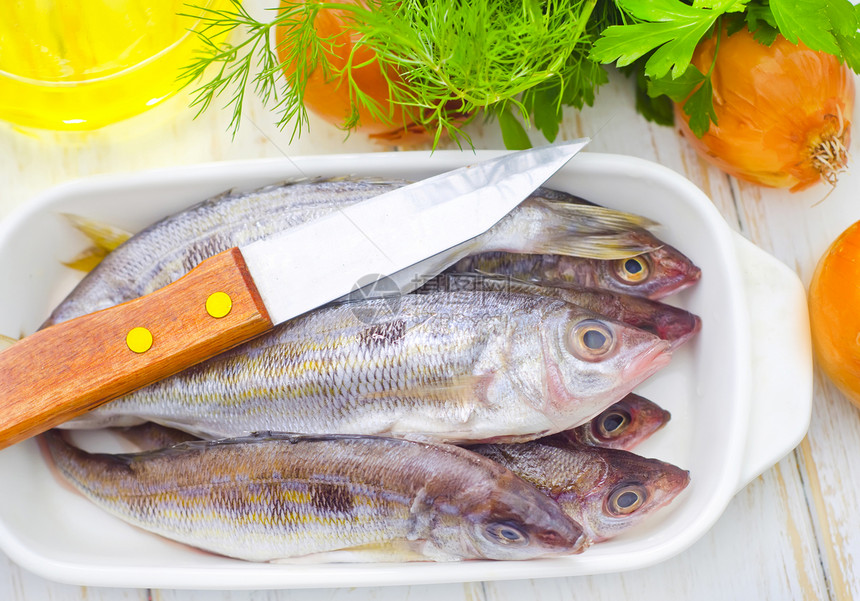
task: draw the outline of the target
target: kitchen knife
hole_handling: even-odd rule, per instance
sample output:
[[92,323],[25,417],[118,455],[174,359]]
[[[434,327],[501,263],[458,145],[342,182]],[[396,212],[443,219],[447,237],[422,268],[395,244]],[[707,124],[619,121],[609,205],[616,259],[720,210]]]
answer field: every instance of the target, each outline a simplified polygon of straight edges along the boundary
[[207,259],[177,281],[138,299],[42,329],[0,352],[0,449],[33,436],[107,401],[164,378],[270,330],[274,326],[354,291],[358,283],[389,275],[405,292],[419,285],[417,266],[440,269],[458,258],[457,247],[491,228],[572,158],[589,140],[583,140],[511,153],[416,182],[243,247],[235,247]]

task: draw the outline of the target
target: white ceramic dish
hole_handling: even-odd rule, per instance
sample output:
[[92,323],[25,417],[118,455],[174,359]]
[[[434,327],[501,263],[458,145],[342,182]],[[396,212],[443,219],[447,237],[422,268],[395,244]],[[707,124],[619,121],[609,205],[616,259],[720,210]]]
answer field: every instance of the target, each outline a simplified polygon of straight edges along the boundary
[[[248,563],[204,553],[138,530],[105,513],[63,485],[53,476],[32,439],[0,452],[0,476],[5,484],[0,500],[0,547],[18,564],[49,579],[84,585],[141,587],[242,589],[359,586],[570,576],[625,570],[654,564],[686,549],[713,525],[737,490],[789,452],[807,431],[812,399],[811,357],[804,288],[792,271],[730,230],[707,197],[690,182],[664,167],[629,157],[585,153],[577,157],[549,184],[601,204],[643,214],[663,224],[659,236],[691,257],[704,271],[698,285],[668,300],[703,317],[701,335],[676,353],[671,364],[637,390],[672,411],[671,423],[640,448],[640,453],[661,458],[690,470],[693,482],[672,506],[626,534],[575,557],[524,562],[293,565]],[[0,224],[0,335],[17,336],[33,332],[79,277],[60,264],[88,245],[58,214],[75,213],[135,230],[197,201],[233,187],[248,189],[294,177],[354,174],[418,179],[487,157],[495,153],[436,152],[351,155],[214,164],[84,180],[54,188]]]

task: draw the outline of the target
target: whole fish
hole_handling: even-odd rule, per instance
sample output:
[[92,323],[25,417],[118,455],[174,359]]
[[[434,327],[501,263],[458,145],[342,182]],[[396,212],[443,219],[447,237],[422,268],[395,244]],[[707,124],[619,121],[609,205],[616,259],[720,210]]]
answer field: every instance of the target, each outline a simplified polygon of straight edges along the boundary
[[[626,450],[631,450],[664,426],[671,418],[671,414],[654,403],[634,393],[630,393],[620,401],[612,405],[590,421],[578,427],[558,433],[556,437],[566,437],[572,442],[583,445]],[[142,450],[152,450],[166,447],[198,438],[188,433],[149,422],[140,425],[117,428],[118,433]]]
[[[234,246],[243,245],[312,220],[352,204],[405,185],[404,181],[342,179],[295,182],[266,187],[252,192],[231,192],[204,201],[154,224],[135,235],[107,255],[54,310],[44,327],[121,303],[154,291],[176,280],[205,259]],[[635,228],[654,224],[645,218],[584,203],[570,195],[540,188],[516,209],[483,235],[474,239],[461,255],[488,250],[505,250],[517,252],[544,252],[606,257],[624,257],[654,248],[653,240],[643,246]],[[460,257],[453,257],[438,268],[439,272]]]
[[80,428],[131,425],[149,420],[208,438],[236,436],[259,430],[313,433],[376,434],[449,442],[527,440],[580,425],[622,397],[670,360],[669,344],[651,334],[598,316],[587,310],[556,299],[523,294],[454,292],[402,296],[392,312],[392,298],[329,305],[286,323],[263,336],[169,378],[105,404],[62,426]]
[[572,285],[585,288],[596,288],[658,300],[692,285],[701,278],[701,270],[675,248],[662,243],[644,230],[630,234],[644,246],[652,245],[657,248],[632,257],[604,260],[600,259],[566,256],[556,253],[539,253],[529,254],[505,252],[483,252],[462,259],[449,268],[448,272],[507,276],[515,279],[545,286]]
[[630,393],[620,401],[612,405],[587,423],[570,430],[559,433],[559,437],[567,437],[570,441],[584,445],[625,450],[631,450],[664,426],[671,418],[671,414],[654,403],[634,393]]
[[465,273],[444,273],[429,281],[417,292],[421,293],[434,290],[467,291],[498,290],[517,293],[536,294],[553,297],[578,305],[609,318],[650,332],[671,343],[673,350],[680,346],[701,330],[701,319],[686,310],[650,299],[602,289],[584,288],[567,283],[558,283],[553,286],[544,286],[507,277]]
[[659,460],[646,458],[622,450],[581,445],[562,437],[550,437],[545,439],[519,444],[478,445],[469,448],[505,467],[532,484],[556,501],[569,517],[581,525],[590,541],[595,543],[607,540],[640,523],[650,514],[671,502],[689,484],[689,472]]
[[61,475],[98,506],[132,524],[168,538],[226,556],[253,561],[275,561],[298,557],[342,561],[377,559],[396,560],[525,559],[582,552],[586,545],[581,527],[565,515],[556,503],[498,464],[461,448],[376,437],[279,435],[270,434],[213,442],[191,442],[152,452],[114,455],[89,453],[67,444],[55,430],[42,437]]

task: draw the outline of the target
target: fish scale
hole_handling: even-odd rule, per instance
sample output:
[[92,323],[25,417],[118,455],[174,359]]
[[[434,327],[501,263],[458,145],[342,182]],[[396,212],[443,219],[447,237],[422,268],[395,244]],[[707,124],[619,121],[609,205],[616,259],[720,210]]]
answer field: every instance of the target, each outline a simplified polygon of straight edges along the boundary
[[[62,427],[101,427],[154,421],[208,438],[236,436],[259,430],[319,433],[381,434],[439,441],[521,440],[577,426],[621,398],[668,360],[669,345],[652,334],[601,318],[597,314],[557,299],[524,294],[455,292],[403,296],[397,317],[404,325],[364,323],[356,317],[355,303],[334,304],[300,317],[253,341],[192,368],[98,407]],[[570,332],[582,323],[599,324],[616,339],[613,350],[604,360],[584,360],[569,350]],[[368,343],[376,333],[402,331],[395,340]],[[360,302],[365,309],[386,301],[377,299]]]
[[643,247],[650,245],[654,248],[637,256],[632,265],[638,271],[630,272],[625,266],[630,258],[605,260],[593,257],[571,256],[558,253],[525,253],[493,251],[476,253],[462,259],[448,269],[448,274],[473,273],[503,277],[544,286],[573,286],[602,289],[657,300],[682,290],[696,283],[701,277],[701,270],[678,250],[658,240],[647,231],[631,231],[630,238],[638,240]]
[[[561,434],[520,444],[473,445],[470,449],[504,466],[558,502],[565,513],[581,525],[591,541],[598,542],[608,540],[637,525],[654,512],[672,502],[689,485],[690,477],[689,472],[671,464],[655,459],[642,457],[624,450],[579,444]],[[624,492],[636,499],[636,503],[624,508],[612,501]]]
[[[55,430],[42,437],[60,472],[85,495],[107,511],[149,531],[214,552],[253,561],[268,561],[382,544],[391,559],[417,558],[445,560],[470,558],[515,559],[580,552],[585,548],[581,528],[561,512],[557,505],[504,468],[469,451],[445,445],[431,445],[385,438],[361,437],[263,435],[210,443],[192,442],[157,451],[122,455],[91,454],[67,444]],[[498,524],[514,529],[526,539],[522,545],[494,538]]]
[[[474,273],[446,272],[429,281],[414,293],[419,294],[442,291],[500,291],[548,296],[578,305],[610,318],[654,333],[668,341],[676,348],[685,343],[701,329],[701,321],[699,317],[683,309],[643,297],[603,289],[578,286],[569,282],[554,281],[546,285],[542,285],[517,279],[515,273],[505,276]],[[480,260],[480,257],[470,257],[463,261]]]
[[[176,280],[204,259],[235,246],[243,246],[332,213],[347,206],[404,186],[406,181],[340,178],[336,179],[287,182],[251,191],[233,191],[201,202],[146,228],[109,253],[54,310],[44,326],[50,325],[116,305],[154,291]],[[464,246],[461,256],[480,251],[503,250],[514,252],[576,253],[591,256],[628,256],[652,248],[653,241],[644,246],[632,233],[637,228],[653,225],[651,221],[638,216],[588,204],[570,195],[541,188],[487,232]],[[291,260],[309,261],[312,257],[284,257],[285,270]],[[453,256],[450,263],[461,257]]]

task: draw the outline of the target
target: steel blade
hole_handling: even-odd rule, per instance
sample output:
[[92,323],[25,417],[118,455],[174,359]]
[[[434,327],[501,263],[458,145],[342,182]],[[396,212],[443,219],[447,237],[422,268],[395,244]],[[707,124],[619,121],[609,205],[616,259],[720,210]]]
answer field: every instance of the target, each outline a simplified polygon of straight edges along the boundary
[[431,257],[433,266],[445,260],[445,252],[487,231],[562,167],[589,142],[587,138],[572,142],[511,153],[435,176],[347,207],[329,215],[241,248],[253,280],[274,323],[282,322],[349,293],[369,277],[388,276],[404,270]]

